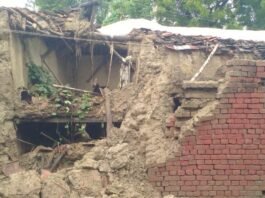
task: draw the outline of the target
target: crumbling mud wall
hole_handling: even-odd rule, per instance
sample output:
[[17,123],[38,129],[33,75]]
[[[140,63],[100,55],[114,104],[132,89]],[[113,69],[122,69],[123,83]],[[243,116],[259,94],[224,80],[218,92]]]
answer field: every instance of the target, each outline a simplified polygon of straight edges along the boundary
[[[174,72],[179,71],[179,72],[176,77],[179,79],[183,80],[187,79],[191,79],[193,76],[200,68],[203,64],[207,58],[209,54],[209,52],[199,51],[201,50],[185,51],[176,51],[178,52],[168,49],[164,49],[166,50],[165,55],[166,53],[165,63],[173,66]],[[218,69],[221,65],[223,65],[228,61],[234,59],[254,59],[254,55],[250,53],[236,53],[228,54],[224,53],[222,54],[218,54],[211,59],[208,64],[205,70],[204,71],[197,80],[216,80],[215,78],[215,74]]]
[[260,197],[264,195],[264,148],[263,144],[264,138],[264,93],[265,61],[254,61],[241,60],[232,62],[223,67],[226,83],[219,86],[219,92],[216,99],[218,101],[205,116],[193,120],[193,129],[187,130],[183,129],[183,135],[179,141],[179,148],[174,157],[161,164],[153,165],[148,171],[149,181],[164,195],[172,194],[176,196],[185,197]]
[[[16,159],[17,152],[16,151],[16,140],[15,142],[16,135],[16,131],[13,124],[12,120],[14,104],[14,87],[13,89],[14,84],[13,80],[12,71],[10,51],[9,35],[2,32],[0,34],[0,80],[1,78],[0,87],[0,128],[0,168],[2,168],[2,165]],[[4,29],[8,28],[8,20],[7,16],[8,16],[6,12],[2,11],[0,14],[1,21],[0,22],[0,27]],[[0,173],[0,177],[2,180],[2,173]]]
[[[262,147],[256,145],[256,139],[262,138],[261,131],[254,128],[254,123],[262,128],[262,117],[258,118],[260,114],[256,113],[263,105],[260,97],[264,95],[259,87],[263,85],[263,80],[256,74],[263,75],[264,67],[256,67],[256,62],[239,62],[237,67],[224,67],[224,71],[217,76],[211,76],[228,60],[237,57],[245,57],[244,53],[227,56],[219,54],[215,56],[202,74],[200,80],[214,79],[215,81],[203,81],[192,83],[182,81],[190,79],[206,59],[208,52],[190,51],[180,52],[170,51],[163,46],[154,45],[154,40],[148,37],[144,38],[142,43],[135,49],[130,49],[128,55],[132,55],[136,65],[132,83],[122,89],[113,90],[110,96],[113,118],[118,115],[121,126],[112,128],[111,133],[105,139],[83,143],[61,145],[53,149],[37,147],[34,151],[15,158],[11,155],[14,148],[13,141],[15,137],[15,130],[12,123],[13,115],[13,90],[13,83],[10,73],[11,67],[7,35],[3,35],[1,42],[3,46],[3,57],[1,61],[3,72],[2,100],[3,116],[3,138],[4,153],[3,158],[5,163],[17,160],[17,167],[7,166],[12,168],[0,182],[0,197],[7,197],[98,197],[111,198],[124,197],[128,198],[149,197],[159,198],[163,195],[170,194],[187,197],[194,196],[207,196],[206,192],[222,196],[235,193],[231,186],[235,186],[246,193],[254,193],[250,189],[258,188],[255,193],[262,193],[261,185],[262,177],[257,178],[257,185],[252,184],[252,179],[262,173],[262,164],[255,166],[249,166],[248,156],[255,156],[258,162],[262,163]],[[84,88],[85,73],[91,73],[90,56],[85,56],[81,61],[81,67],[78,85]],[[66,151],[65,155],[54,170],[49,170],[43,165],[53,153],[58,157]],[[101,117],[105,114],[104,105],[104,98],[96,98]],[[68,64],[75,64],[75,53],[70,60],[59,56],[58,65],[63,65],[64,60],[69,60]],[[27,117],[34,110],[25,113],[25,107],[14,113],[23,115],[19,118]],[[50,115],[49,108],[40,105],[38,119],[44,118],[40,108]],[[108,68],[108,62],[99,73],[102,82]],[[250,122],[238,123],[243,120],[235,113],[246,116]],[[228,74],[225,81],[220,80],[224,73]],[[116,75],[112,75],[113,83],[117,83]],[[31,54],[40,61],[39,54]],[[100,64],[95,54],[95,65]],[[241,149],[246,153],[235,153]],[[202,190],[209,187],[213,190]],[[215,190],[217,186],[221,186],[219,190]],[[243,156],[244,160],[236,159]],[[232,70],[239,68],[240,72]],[[119,70],[114,68],[113,73]],[[235,170],[232,165],[237,165]],[[256,176],[251,179],[250,175]]]

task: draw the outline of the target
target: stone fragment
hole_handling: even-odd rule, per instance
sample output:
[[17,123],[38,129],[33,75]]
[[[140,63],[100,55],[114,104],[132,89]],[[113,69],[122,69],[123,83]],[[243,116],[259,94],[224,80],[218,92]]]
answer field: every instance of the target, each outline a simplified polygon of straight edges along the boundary
[[64,180],[60,177],[55,174],[51,175],[44,180],[43,183],[41,192],[42,198],[46,198],[55,197],[66,198],[70,197],[70,188]]
[[11,175],[9,180],[6,180],[8,181],[2,183],[0,187],[0,193],[3,197],[4,198],[10,198],[8,197],[17,198],[39,198],[39,196],[41,189],[41,182],[39,174],[35,171],[26,171],[28,172],[23,171],[16,174]]
[[83,169],[79,170],[73,170],[69,172],[69,176],[68,177],[69,181],[71,184],[74,191],[78,192],[81,196],[82,197],[87,196],[91,196],[100,197],[100,193],[102,189],[102,181],[100,173],[96,170],[88,170]]

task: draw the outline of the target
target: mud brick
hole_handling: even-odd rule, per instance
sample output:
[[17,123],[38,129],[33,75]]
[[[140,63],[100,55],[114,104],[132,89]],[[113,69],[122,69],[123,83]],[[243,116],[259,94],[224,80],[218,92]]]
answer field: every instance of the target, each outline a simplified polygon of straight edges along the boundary
[[181,190],[180,189],[180,186],[166,186],[165,189],[166,192],[177,191]]
[[233,60],[233,65],[246,66],[256,66],[256,61],[252,60],[243,59],[239,59],[237,60]]
[[244,71],[251,72],[255,73],[257,71],[257,67],[249,66],[245,66],[247,67],[241,67],[241,70]]
[[154,181],[155,182],[159,181],[163,181],[163,177],[155,176],[149,176],[148,179],[149,177],[149,181]]
[[183,109],[181,108],[179,108],[175,113],[176,117],[179,118],[191,118],[191,112]]
[[257,60],[256,65],[258,68],[262,68],[263,66],[265,72],[265,61],[258,61]]

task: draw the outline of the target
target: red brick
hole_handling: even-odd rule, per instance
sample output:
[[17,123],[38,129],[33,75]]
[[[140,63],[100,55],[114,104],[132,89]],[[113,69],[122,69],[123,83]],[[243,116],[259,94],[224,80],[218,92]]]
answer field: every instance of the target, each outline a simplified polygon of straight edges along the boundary
[[196,191],[196,186],[181,186],[181,191]]
[[186,192],[186,195],[189,197],[199,197],[201,195],[200,192],[201,191],[196,191],[192,192]]
[[234,181],[244,181],[245,180],[245,176],[239,175],[229,175],[229,180]]
[[158,190],[156,191],[164,191],[164,187],[154,187]]
[[248,105],[246,104],[234,103],[233,105],[232,103],[232,108],[239,109],[243,109],[248,108]]
[[245,169],[245,165],[243,164],[233,164],[229,165],[230,169],[233,170],[240,170]]
[[247,180],[251,180],[249,181],[255,180],[256,181],[260,180],[260,176],[256,175],[246,175],[245,178]]
[[213,187],[208,185],[206,186],[199,186],[198,185],[197,190],[204,191],[209,191],[213,190]]
[[[247,107],[250,109],[260,109],[264,108],[264,104],[247,104]],[[254,118],[255,118],[255,117],[254,116]]]
[[231,185],[231,181],[227,180],[229,181],[224,181],[224,185],[226,186],[230,186]]
[[201,175],[201,170],[194,170],[194,175]]
[[181,176],[181,180],[186,181],[191,181],[195,180],[195,176]]
[[[175,170],[173,171],[169,171],[169,175],[172,176],[177,175],[177,171]],[[164,175],[163,174],[163,176],[164,176]],[[166,175],[165,174],[165,176],[166,176]]]
[[217,170],[217,175],[224,175],[225,173],[225,171],[223,170]]
[[202,173],[200,173],[204,176],[206,176],[211,175],[210,170],[202,170]]
[[197,140],[197,144],[208,145],[212,144],[212,140],[210,139],[206,139],[204,140]]
[[148,178],[150,179],[148,180],[152,182],[153,180],[154,182],[157,181],[163,181],[163,177],[153,176],[149,176]]
[[169,182],[167,181],[163,181],[162,184],[162,186],[169,186]]
[[211,156],[209,155],[197,155],[196,154],[195,159],[200,160],[204,160],[211,159]]
[[220,169],[225,170],[225,169],[229,169],[229,165],[214,165],[214,168],[218,170]]
[[197,177],[196,175],[196,179],[200,181],[209,181],[213,179],[213,177],[211,176],[202,176],[198,175]]
[[232,193],[233,196],[240,196],[240,190],[233,190]]
[[203,170],[209,170],[213,169],[213,165],[198,165],[198,169]]
[[262,162],[256,163],[255,160],[252,164],[248,165],[246,165],[246,169],[260,171],[258,170],[262,170],[262,169],[261,165],[257,165],[260,164],[264,164]]
[[165,180],[164,178],[165,181],[170,181],[179,180],[179,176],[165,176]]
[[189,175],[193,175],[193,170],[186,170],[186,174]]
[[213,186],[213,190],[216,190],[217,192],[217,195],[221,195],[219,194],[218,193],[218,192],[223,191],[224,191],[228,190],[228,186]]
[[209,191],[209,196],[216,196],[217,194],[217,192],[215,191]]
[[217,181],[220,180],[228,180],[228,176],[226,175],[216,175],[212,177],[214,178],[213,179]]
[[241,171],[239,170],[232,170],[234,176],[235,175],[240,175]]
[[165,189],[166,192],[177,191],[181,190],[180,189],[180,186],[166,186]]
[[185,171],[183,170],[178,170],[177,173],[179,176],[185,175]]

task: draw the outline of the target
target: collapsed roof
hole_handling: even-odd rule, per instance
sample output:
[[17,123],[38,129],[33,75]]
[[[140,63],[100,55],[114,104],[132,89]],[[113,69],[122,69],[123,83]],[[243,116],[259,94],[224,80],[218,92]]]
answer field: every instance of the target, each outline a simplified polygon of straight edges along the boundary
[[77,30],[82,29],[85,31],[89,31],[91,27],[89,20],[83,20],[79,18],[79,10],[74,9],[67,11],[58,11],[54,12],[44,11],[35,12],[25,8],[3,8],[9,12],[10,16],[9,22],[12,29],[20,30],[32,32],[36,32],[44,34],[50,34],[63,36],[74,36],[76,31]]

